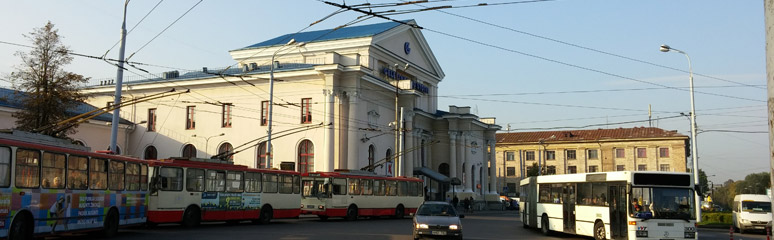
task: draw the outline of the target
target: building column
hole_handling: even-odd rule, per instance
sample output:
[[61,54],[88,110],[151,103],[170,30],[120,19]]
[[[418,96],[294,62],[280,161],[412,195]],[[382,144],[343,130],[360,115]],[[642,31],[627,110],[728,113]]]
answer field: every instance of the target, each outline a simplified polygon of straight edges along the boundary
[[404,111],[403,118],[405,122],[404,129],[405,139],[403,151],[403,168],[404,176],[411,177],[413,176],[415,150],[407,153],[406,151],[408,151],[414,147],[413,123],[413,119],[414,115],[413,111]]
[[449,137],[449,177],[452,178],[457,177],[457,165],[456,150],[457,152],[456,146],[456,142],[457,132],[454,132],[450,131],[449,133],[448,131]]
[[326,141],[325,143],[325,155],[324,160],[326,164],[319,170],[331,172],[335,169],[335,157],[334,153],[335,145],[335,128],[333,124],[335,117],[335,95],[333,91],[325,89],[323,93],[326,97],[325,110],[325,114],[326,122],[323,123],[327,125],[324,132]]
[[359,142],[358,133],[360,132],[358,128],[358,92],[347,92],[349,100],[348,124],[347,165],[346,165],[348,169],[353,170],[360,169],[358,168],[359,158],[359,150],[360,146]]
[[[490,151],[489,158],[489,163],[490,167],[489,172],[489,180],[492,185],[489,190],[490,195],[491,194],[495,194],[497,193],[497,189],[496,182],[497,184],[496,164],[497,166],[496,157],[496,147],[495,143],[496,141],[495,139],[491,139],[487,142],[489,142]],[[505,161],[505,159],[502,160]]]
[[460,144],[461,157],[464,163],[462,167],[465,172],[464,177],[466,180],[464,185],[465,192],[473,192],[474,181],[471,167],[472,166],[472,159],[468,156],[469,152],[468,146],[469,140],[468,134],[464,133],[462,135],[462,140]]

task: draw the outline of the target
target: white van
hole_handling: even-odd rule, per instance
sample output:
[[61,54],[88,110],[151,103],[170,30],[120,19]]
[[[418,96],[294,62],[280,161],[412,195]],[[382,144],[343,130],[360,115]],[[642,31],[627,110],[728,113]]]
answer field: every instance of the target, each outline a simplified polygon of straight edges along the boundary
[[768,195],[748,194],[735,195],[732,209],[733,225],[735,230],[743,234],[747,230],[765,230],[768,223],[772,221],[771,201]]

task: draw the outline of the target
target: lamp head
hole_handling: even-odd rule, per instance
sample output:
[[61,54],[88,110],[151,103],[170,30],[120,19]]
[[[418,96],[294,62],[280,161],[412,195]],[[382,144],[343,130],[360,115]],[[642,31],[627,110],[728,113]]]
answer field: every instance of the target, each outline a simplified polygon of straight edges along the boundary
[[664,44],[660,46],[660,51],[663,52],[669,52],[671,49],[668,45]]
[[306,42],[301,42],[297,44],[297,47],[301,48],[299,47],[304,47],[306,44]]
[[295,39],[292,39],[287,43],[284,45],[290,45],[296,42]]
[[225,134],[226,133],[221,133],[217,136],[224,136]]
[[195,134],[190,137],[197,137],[197,135]]

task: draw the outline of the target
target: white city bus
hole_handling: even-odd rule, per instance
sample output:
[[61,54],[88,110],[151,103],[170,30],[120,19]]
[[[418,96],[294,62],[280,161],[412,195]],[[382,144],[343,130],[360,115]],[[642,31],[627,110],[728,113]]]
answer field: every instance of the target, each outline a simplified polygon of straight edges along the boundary
[[349,220],[354,220],[361,216],[390,216],[401,218],[408,214],[414,213],[424,200],[423,193],[423,183],[421,179],[415,178],[379,176],[372,173],[358,172],[315,172],[302,174],[302,214],[316,214],[322,221],[332,217],[343,217]]
[[188,227],[193,227],[204,221],[215,221],[238,222],[244,220],[250,220],[254,222],[268,223],[272,218],[297,218],[300,213],[300,172],[249,168],[242,165],[235,165],[218,160],[210,159],[169,159],[150,162],[151,183],[148,207],[148,224],[169,223],[181,223]]
[[597,239],[697,239],[694,197],[694,186],[690,173],[658,172],[641,172],[621,171],[611,172],[552,175],[525,178],[520,184],[521,216],[525,228],[540,228],[544,235],[554,231],[593,237]]

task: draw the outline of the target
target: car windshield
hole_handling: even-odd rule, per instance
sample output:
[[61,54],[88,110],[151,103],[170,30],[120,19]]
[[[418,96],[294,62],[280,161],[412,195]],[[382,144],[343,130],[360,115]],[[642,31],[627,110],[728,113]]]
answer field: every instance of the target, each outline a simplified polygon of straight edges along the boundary
[[330,178],[302,178],[303,193],[302,197],[323,198],[329,198],[330,196],[328,189],[330,184]]
[[693,199],[694,195],[693,190],[685,188],[644,187],[633,187],[632,189],[629,207],[631,217],[650,219],[648,218],[663,219],[679,219],[692,220],[696,218],[694,209],[695,205]]
[[457,216],[457,214],[455,210],[451,205],[447,204],[424,204],[417,210],[417,215],[424,216]]
[[769,202],[759,202],[747,201],[743,201],[742,204],[742,210],[746,212],[761,212],[766,213],[771,212],[771,203]]

